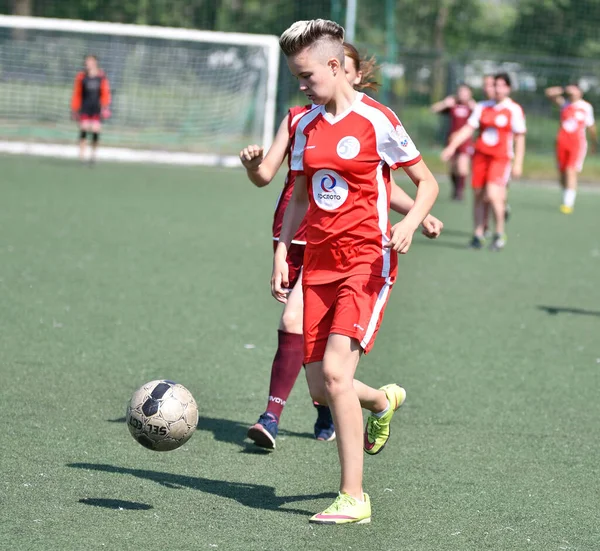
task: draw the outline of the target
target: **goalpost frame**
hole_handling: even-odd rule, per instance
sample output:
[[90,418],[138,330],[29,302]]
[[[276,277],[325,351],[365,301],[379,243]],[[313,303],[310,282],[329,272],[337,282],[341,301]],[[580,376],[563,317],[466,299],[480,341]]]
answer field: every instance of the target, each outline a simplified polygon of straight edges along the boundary
[[[0,15],[0,28],[7,28],[42,30],[160,39],[237,45],[266,46],[268,51],[265,114],[262,137],[264,147],[268,150],[274,137],[277,87],[280,55],[278,37],[271,35],[265,35],[196,30],[192,29],[90,21],[6,15]],[[153,151],[122,148],[102,147],[99,152],[99,158],[110,160],[141,162],[172,162],[176,164],[191,164],[239,166],[238,156],[223,157],[215,154],[200,154],[180,152]],[[25,153],[48,156],[77,157],[77,147],[73,146],[0,141],[0,152],[13,153]]]

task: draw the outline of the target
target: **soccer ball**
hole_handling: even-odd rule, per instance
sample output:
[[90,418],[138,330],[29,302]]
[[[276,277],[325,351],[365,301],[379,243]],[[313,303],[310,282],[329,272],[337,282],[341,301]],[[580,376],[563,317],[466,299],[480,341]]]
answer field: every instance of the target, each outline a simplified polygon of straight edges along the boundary
[[143,446],[154,451],[168,451],[173,450],[181,446],[190,439],[196,429],[198,421],[198,411],[196,402],[190,392],[183,386],[172,381],[162,380],[156,380],[147,383],[135,391],[127,407],[126,418],[127,425],[133,438]]

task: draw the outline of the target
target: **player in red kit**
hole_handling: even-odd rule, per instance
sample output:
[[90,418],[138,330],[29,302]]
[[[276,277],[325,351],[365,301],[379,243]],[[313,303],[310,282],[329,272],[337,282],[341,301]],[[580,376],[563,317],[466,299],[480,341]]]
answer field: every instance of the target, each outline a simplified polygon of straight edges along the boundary
[[[476,102],[473,100],[471,88],[465,84],[459,86],[455,95],[449,96],[442,100],[433,104],[430,109],[435,113],[448,115],[449,121],[448,139],[465,125],[475,106]],[[468,139],[458,147],[454,156],[450,161],[450,175],[453,187],[452,192],[452,199],[462,201],[464,192],[465,181],[468,176],[471,157],[473,153],[473,141]]]
[[94,163],[101,130],[101,120],[110,118],[110,111],[111,95],[109,82],[103,70],[98,67],[97,57],[88,54],[85,58],[85,70],[78,73],[75,79],[71,103],[72,117],[79,122],[80,132],[80,159],[84,161],[87,143],[87,134],[91,132],[92,151],[90,161]]
[[[291,72],[299,81],[300,90],[317,106],[301,118],[296,129],[290,169],[297,174],[293,194],[285,214],[279,242],[274,257],[271,285],[273,297],[285,304],[289,293],[287,254],[296,231],[306,216],[306,245],[303,269],[304,316],[303,323],[305,372],[311,395],[317,402],[329,405],[334,420],[341,471],[340,493],[334,503],[324,511],[311,517],[311,522],[326,524],[367,523],[372,518],[369,497],[363,491],[363,450],[370,455],[381,452],[388,441],[392,416],[406,398],[405,390],[394,383],[375,390],[353,378],[361,355],[372,348],[397,271],[397,253],[408,252],[415,231],[428,214],[439,191],[437,183],[399,120],[391,110],[354,89],[344,75],[343,28],[331,20],[298,21],[282,34],[280,44]],[[388,218],[391,189],[390,171],[402,167],[417,186],[416,200],[405,217],[392,228]],[[363,435],[361,406],[371,412]]]
[[576,197],[578,174],[582,170],[588,147],[586,131],[590,133],[593,151],[597,146],[597,134],[592,105],[583,99],[583,94],[578,85],[572,84],[565,87],[551,87],[546,90],[546,96],[554,103],[560,107],[560,125],[556,141],[556,154],[561,186],[563,190],[563,197],[560,209],[562,213],[570,215],[573,211]]
[[442,153],[442,160],[449,160],[455,153],[457,147],[474,134],[475,130],[480,130],[475,145],[475,151],[472,162],[472,186],[475,194],[474,213],[474,235],[470,245],[474,248],[482,248],[484,241],[485,213],[485,203],[489,203],[495,219],[495,232],[491,248],[497,251],[503,249],[506,242],[505,227],[506,189],[511,173],[516,178],[521,177],[525,150],[525,137],[526,129],[524,113],[521,107],[509,97],[511,88],[510,78],[505,72],[495,76],[495,99],[478,103],[466,125],[454,135]]
[[[267,409],[249,430],[248,435],[258,446],[274,449],[280,418],[290,393],[303,364],[302,314],[303,306],[300,276],[303,261],[305,242],[305,223],[302,224],[293,239],[288,254],[289,284],[292,290],[288,297],[280,322],[278,337],[279,345],[273,362]],[[263,158],[263,148],[253,144],[241,150],[240,157],[250,180],[258,187],[263,187],[271,182],[286,156],[288,157],[288,170],[283,189],[277,202],[273,223],[273,238],[275,246],[279,239],[284,213],[292,194],[296,174],[289,170],[290,154],[296,127],[300,118],[315,106],[309,105],[291,108],[282,122],[269,152]],[[345,71],[348,81],[358,89],[376,89],[377,85],[372,78],[375,67],[375,59],[362,59],[354,46],[344,42]],[[314,429],[315,438],[319,440],[334,440],[335,433],[330,411],[328,407],[316,404],[317,418]],[[394,184],[392,188],[391,199],[392,209],[402,214],[407,214],[414,202],[402,189]],[[424,234],[430,238],[437,238],[444,224],[430,214],[423,222]]]

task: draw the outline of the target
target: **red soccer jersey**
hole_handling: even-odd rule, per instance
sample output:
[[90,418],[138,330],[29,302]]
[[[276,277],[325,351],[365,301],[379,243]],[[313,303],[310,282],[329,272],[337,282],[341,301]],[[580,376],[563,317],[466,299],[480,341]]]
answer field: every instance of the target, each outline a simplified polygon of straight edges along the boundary
[[561,107],[560,120],[561,124],[558,135],[559,142],[572,142],[576,141],[587,142],[586,133],[586,128],[595,124],[593,109],[592,105],[586,101],[581,99],[572,103],[567,102]]
[[360,92],[349,109],[336,117],[326,112],[324,106],[317,106],[301,118],[298,124],[292,156],[291,169],[306,176],[309,204],[307,216],[307,244],[305,253],[303,280],[310,285],[328,283],[355,275],[372,275],[393,280],[397,271],[397,254],[383,246],[388,242],[391,228],[388,217],[391,190],[390,169],[417,164],[421,156],[395,114],[391,110]]
[[[294,143],[294,138],[297,125],[302,116],[312,109],[314,105],[307,105],[305,106],[296,106],[289,109],[288,114],[288,128],[290,140],[290,145],[287,156],[288,170],[283,188],[278,198],[275,209],[272,231],[274,240],[278,240],[281,232],[285,211],[292,195],[295,181],[295,173],[290,169],[291,159],[291,153]],[[293,243],[302,244],[306,244],[306,222],[304,220],[293,238]]]
[[473,110],[467,105],[456,103],[454,105],[444,110],[444,113],[448,114],[450,121],[449,135],[457,131],[464,126],[467,122]]
[[483,154],[500,159],[510,159],[514,158],[513,139],[515,134],[526,134],[526,128],[525,119],[522,107],[508,97],[500,103],[490,100],[477,103],[476,107],[468,120],[468,124],[480,132],[475,144],[475,150]]

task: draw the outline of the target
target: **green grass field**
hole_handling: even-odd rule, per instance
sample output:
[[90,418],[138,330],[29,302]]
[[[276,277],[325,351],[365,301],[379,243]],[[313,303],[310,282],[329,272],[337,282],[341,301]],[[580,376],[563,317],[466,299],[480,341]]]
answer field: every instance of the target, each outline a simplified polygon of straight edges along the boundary
[[[237,170],[105,165],[90,169],[69,161],[3,157],[0,185],[0,399],[4,430],[0,462],[0,547],[11,551],[129,549],[461,551],[560,550],[594,551],[600,549],[598,513],[600,438],[600,255],[600,194],[581,193],[573,217],[558,214],[558,191],[514,184],[508,248],[501,254],[466,250],[470,227],[470,206],[449,203],[445,186],[434,212],[447,223],[444,235],[433,243],[419,235],[405,258],[374,352],[362,361],[358,374],[369,384],[400,382],[408,389],[408,401],[394,421],[392,439],[382,455],[365,459],[365,487],[373,501],[373,522],[370,526],[312,527],[306,517],[328,505],[338,485],[336,446],[311,439],[314,414],[304,380],[300,379],[285,410],[277,452],[265,455],[244,441],[246,429],[264,409],[280,309],[268,291],[271,259],[270,218],[279,185],[256,191]],[[161,454],[144,449],[131,438],[123,421],[126,403],[135,388],[153,378],[174,378],[192,390],[200,406],[199,431],[180,451]]]

